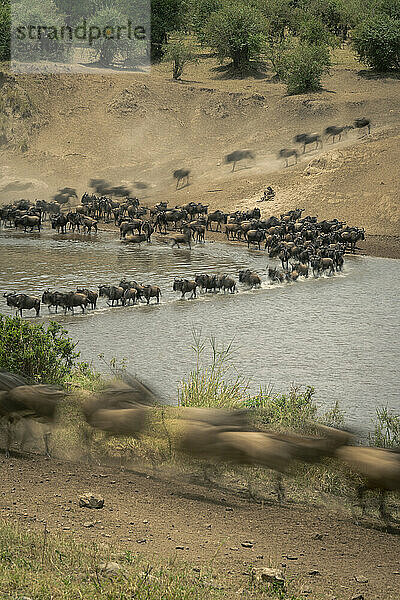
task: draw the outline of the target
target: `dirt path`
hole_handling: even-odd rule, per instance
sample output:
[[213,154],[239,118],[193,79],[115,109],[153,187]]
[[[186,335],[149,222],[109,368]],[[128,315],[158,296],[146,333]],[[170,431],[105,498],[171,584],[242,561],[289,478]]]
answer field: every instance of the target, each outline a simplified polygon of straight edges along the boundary
[[[366,600],[398,600],[400,596],[400,537],[394,533],[358,524],[345,515],[341,515],[308,505],[290,504],[278,506],[274,500],[262,507],[228,491],[208,488],[183,481],[173,483],[137,473],[121,472],[105,467],[93,467],[30,456],[13,458],[9,461],[0,456],[0,475],[2,482],[0,517],[25,521],[27,527],[34,528],[46,521],[49,530],[87,542],[102,542],[110,545],[114,552],[123,549],[163,558],[175,556],[199,569],[203,565],[212,566],[225,583],[226,598],[239,598],[237,592],[246,585],[252,565],[285,565],[286,574],[309,599],[349,600],[361,593]],[[105,499],[104,509],[97,511],[78,508],[77,496],[85,490],[100,493]],[[243,547],[242,542],[253,542],[251,549]],[[95,521],[95,525],[89,528],[83,524]]]

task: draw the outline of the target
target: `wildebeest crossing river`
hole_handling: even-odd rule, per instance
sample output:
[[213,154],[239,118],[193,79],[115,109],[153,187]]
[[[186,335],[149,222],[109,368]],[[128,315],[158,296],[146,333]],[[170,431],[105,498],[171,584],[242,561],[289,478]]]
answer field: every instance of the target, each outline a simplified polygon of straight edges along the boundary
[[[16,290],[38,295],[48,288],[63,291],[84,287],[95,289],[102,283],[118,284],[123,277],[160,286],[163,295],[159,305],[110,308],[100,297],[97,310],[82,314],[50,315],[65,326],[78,344],[83,359],[92,360],[100,370],[103,364],[97,356],[101,353],[107,358],[126,359],[130,369],[154,385],[164,398],[174,403],[178,382],[194,367],[193,329],[202,332],[203,339],[215,334],[218,341],[228,343],[234,339],[234,362],[239,372],[251,380],[251,389],[255,392],[262,386],[272,386],[275,392],[286,390],[291,382],[316,387],[316,400],[323,407],[331,407],[337,399],[349,423],[368,429],[379,405],[398,410],[399,402],[398,360],[400,354],[400,320],[396,309],[399,294],[400,264],[397,260],[347,256],[343,273],[330,277],[302,279],[295,284],[271,285],[267,283],[267,265],[277,265],[266,253],[216,242],[196,246],[193,250],[173,249],[164,243],[143,244],[140,248],[121,244],[111,232],[102,232],[88,239],[78,235],[66,237],[47,230],[38,235],[2,229],[0,233],[0,288],[3,292]],[[197,272],[226,273],[237,278],[239,269],[252,268],[261,275],[264,283],[260,290],[247,291],[241,285],[237,294],[203,294],[196,300],[180,300],[178,294],[171,290],[174,277],[193,277]],[[35,321],[48,320],[48,308],[42,305],[41,317]],[[0,313],[14,314],[3,301]]]

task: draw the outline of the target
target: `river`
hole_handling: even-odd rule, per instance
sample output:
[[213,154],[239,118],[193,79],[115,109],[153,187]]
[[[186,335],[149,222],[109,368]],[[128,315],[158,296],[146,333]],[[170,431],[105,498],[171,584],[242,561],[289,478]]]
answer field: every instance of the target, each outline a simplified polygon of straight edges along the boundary
[[[2,229],[0,233],[0,290],[40,294],[47,288],[65,291],[81,286],[96,289],[100,283],[118,283],[122,277],[161,286],[163,296],[160,305],[110,308],[102,297],[96,310],[83,314],[50,316],[64,325],[78,345],[83,359],[91,361],[101,370],[105,368],[98,354],[121,361],[125,358],[129,369],[151,383],[170,402],[176,401],[178,384],[194,366],[193,331],[200,332],[204,341],[214,335],[220,344],[228,344],[233,340],[233,361],[238,372],[248,378],[253,392],[263,386],[278,392],[287,390],[290,384],[315,386],[316,400],[322,409],[329,408],[338,400],[349,424],[365,430],[370,428],[377,406],[386,406],[399,413],[400,320],[398,313],[400,262],[396,260],[366,257],[346,257],[344,273],[331,277],[311,278],[287,285],[266,284],[266,264],[277,265],[263,251],[249,250],[243,246],[212,242],[194,246],[192,250],[173,249],[160,241],[138,247],[120,243],[115,232],[104,231],[92,236],[70,235],[62,236],[46,229],[40,234],[28,234]],[[180,300],[178,294],[171,290],[174,277],[191,277],[198,272],[225,272],[237,277],[239,269],[249,267],[257,271],[265,282],[260,290],[246,291],[241,285],[236,295],[206,294],[195,300]],[[40,319],[33,319],[33,312],[24,314],[33,321],[49,320],[48,309],[43,305]],[[13,315],[2,297],[1,313]]]

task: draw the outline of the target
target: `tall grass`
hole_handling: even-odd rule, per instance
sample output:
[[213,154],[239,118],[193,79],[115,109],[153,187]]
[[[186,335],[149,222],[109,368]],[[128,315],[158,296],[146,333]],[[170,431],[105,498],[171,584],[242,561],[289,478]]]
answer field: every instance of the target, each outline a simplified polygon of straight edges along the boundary
[[385,448],[393,448],[400,447],[400,415],[397,415],[390,412],[387,407],[385,407],[376,409],[376,419],[374,425],[374,432],[369,437],[369,441],[370,445]]
[[[233,352],[233,341],[225,346],[218,343],[215,337],[210,337],[208,341],[203,340],[200,332],[193,331],[193,342],[191,347],[195,355],[195,366],[186,379],[182,381],[178,393],[178,405],[183,406],[212,407],[221,408],[237,408],[242,405],[243,401],[248,395],[249,382],[237,372],[232,362]],[[207,365],[203,361],[208,350],[210,354]]]

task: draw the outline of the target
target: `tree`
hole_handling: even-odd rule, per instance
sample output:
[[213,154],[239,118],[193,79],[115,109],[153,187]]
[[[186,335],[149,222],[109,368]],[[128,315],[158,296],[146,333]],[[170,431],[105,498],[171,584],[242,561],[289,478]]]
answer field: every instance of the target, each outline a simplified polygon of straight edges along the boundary
[[298,42],[293,40],[285,42],[285,45],[280,54],[275,57],[275,68],[278,75],[287,85],[288,94],[299,94],[316,91],[320,89],[322,76],[329,71],[330,64],[330,55],[328,47],[325,45],[310,44],[306,42]]
[[299,24],[297,32],[300,40],[308,44],[327,45],[333,47],[338,45],[338,38],[330,32],[327,27],[319,18],[312,15],[305,15]]
[[196,60],[195,47],[191,42],[186,40],[182,34],[178,34],[177,36],[166,44],[163,49],[163,61],[173,63],[173,78],[176,80],[180,78],[183,72],[184,66],[189,62],[195,62]]
[[400,20],[392,18],[386,15],[380,14],[369,17],[358,25],[353,32],[352,38],[354,47],[360,60],[377,71],[383,72],[392,69],[400,69]]
[[[113,7],[104,7],[97,11],[93,16],[88,19],[87,24],[88,29],[93,28],[96,34],[96,38],[92,40],[91,47],[96,50],[99,62],[105,66],[111,66],[118,58],[121,59],[126,53],[129,46],[132,42],[124,35],[119,36],[116,34],[118,26],[127,21],[126,15],[122,14],[119,10]],[[97,37],[97,30],[99,34]]]
[[189,0],[187,7],[186,23],[185,24],[187,28],[195,33],[201,43],[205,42],[204,30],[211,15],[223,6],[223,0]]
[[154,61],[161,60],[164,47],[168,40],[168,36],[171,32],[179,30],[182,22],[182,0],[151,0],[151,59]]
[[234,70],[245,70],[249,68],[251,60],[258,57],[262,48],[266,44],[267,23],[260,11],[255,8],[241,4],[227,4],[222,8],[211,15],[205,29],[205,36],[208,43],[218,54],[221,61],[227,58],[231,58]]

